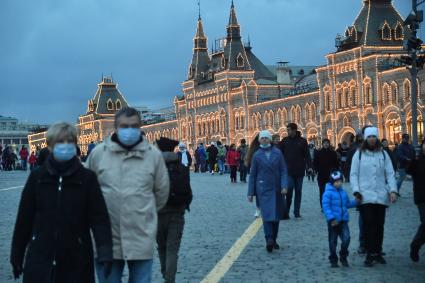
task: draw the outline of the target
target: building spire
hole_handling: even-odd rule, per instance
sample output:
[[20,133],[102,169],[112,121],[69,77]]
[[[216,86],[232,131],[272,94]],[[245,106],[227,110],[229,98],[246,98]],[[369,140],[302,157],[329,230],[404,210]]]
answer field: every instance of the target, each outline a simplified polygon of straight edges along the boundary
[[[194,79],[203,78],[208,70],[209,68],[209,58],[207,44],[207,38],[204,33],[203,29],[203,25],[200,13],[200,9],[199,9],[196,34],[192,41],[194,41],[193,56],[189,71],[188,79]],[[198,0],[198,4],[200,8],[200,1]]]
[[229,23],[228,26],[239,26],[236,15],[235,8],[233,0],[232,0],[231,7],[230,15],[229,19]]
[[198,21],[202,20],[201,19],[201,5],[200,0],[198,0]]

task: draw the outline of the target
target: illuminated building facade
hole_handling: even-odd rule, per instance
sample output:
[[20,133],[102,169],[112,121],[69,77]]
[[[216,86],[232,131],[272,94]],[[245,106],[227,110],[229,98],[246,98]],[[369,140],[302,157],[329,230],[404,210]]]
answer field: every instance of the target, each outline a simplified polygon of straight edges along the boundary
[[[78,118],[78,124],[76,125],[78,133],[78,143],[83,154],[86,153],[88,144],[92,142],[92,141],[96,143],[111,135],[114,130],[114,116],[115,112],[128,105],[128,104],[124,97],[118,89],[116,84],[111,77],[103,77],[93,98],[88,101],[86,114],[82,115]],[[37,147],[42,148],[47,146],[46,139],[46,132],[33,134],[28,136],[29,143],[32,151],[36,150]]]
[[[189,67],[187,80],[182,83],[183,95],[174,99],[177,119],[143,127],[150,141],[165,136],[181,140],[193,147],[200,142],[208,143],[219,140],[227,144],[239,142],[241,138],[252,139],[261,130],[266,129],[285,137],[287,123],[292,122],[297,124],[303,136],[316,142],[322,138],[327,137],[335,144],[349,140],[360,127],[371,124],[379,126],[381,138],[385,137],[392,143],[400,142],[402,132],[411,132],[411,117],[410,108],[411,84],[409,71],[398,63],[398,58],[405,53],[402,48],[405,31],[403,25],[403,19],[393,5],[391,0],[363,0],[363,7],[352,25],[347,28],[344,36],[338,36],[336,40],[337,51],[326,56],[327,64],[294,79],[291,68],[282,63],[275,67],[267,67],[254,55],[250,44],[243,44],[234,6],[232,2],[226,37],[223,41],[223,48],[209,53],[207,47],[207,38],[203,31],[202,19],[199,17],[195,36],[192,61]],[[418,77],[418,126],[419,138],[423,138],[424,96],[424,72],[420,71]]]

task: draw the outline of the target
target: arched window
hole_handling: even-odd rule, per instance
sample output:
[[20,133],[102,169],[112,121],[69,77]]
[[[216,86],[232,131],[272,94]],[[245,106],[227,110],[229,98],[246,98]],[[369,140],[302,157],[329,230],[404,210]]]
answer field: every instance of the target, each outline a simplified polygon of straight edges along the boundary
[[394,30],[394,39],[397,40],[403,40],[404,38],[404,33],[402,24],[399,22],[397,22],[397,24]]
[[343,107],[349,107],[349,91],[347,87],[346,86],[343,90],[343,99],[344,99],[343,103]]
[[382,106],[384,106],[389,103],[390,103],[389,96],[391,96],[390,90],[388,85],[385,83],[383,87],[382,94]]
[[110,98],[107,102],[107,109],[110,111],[114,110],[114,106],[112,101]]
[[373,97],[372,92],[371,85],[370,83],[366,83],[364,86],[364,90],[365,104],[372,104],[373,102]]
[[336,92],[337,96],[336,94],[337,98],[337,109],[343,108],[342,107],[342,103],[343,99],[342,94],[343,96],[342,91],[343,90],[339,89]]
[[237,66],[240,67],[244,67],[244,59],[241,53],[239,53],[237,57]]
[[356,88],[353,86],[351,86],[350,89],[350,103],[352,107],[353,107],[357,105],[356,92]]
[[404,83],[404,99],[405,101],[409,101],[411,96],[411,87],[409,79],[408,81],[407,79]]
[[382,40],[391,40],[392,36],[391,38],[391,29],[388,23],[386,21],[383,25],[382,30]]
[[394,82],[392,82],[391,85],[392,97],[391,95],[393,102],[392,100],[392,104],[396,104],[398,100],[398,87],[396,83]]
[[119,100],[117,100],[115,104],[116,110],[121,110],[122,104],[121,106],[121,101]]

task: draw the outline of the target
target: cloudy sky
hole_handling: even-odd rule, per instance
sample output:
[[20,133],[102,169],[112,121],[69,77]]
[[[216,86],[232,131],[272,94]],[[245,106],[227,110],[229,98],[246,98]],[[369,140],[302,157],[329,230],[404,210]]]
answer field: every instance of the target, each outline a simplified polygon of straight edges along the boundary
[[[192,42],[197,20],[197,0],[62,0],[2,0],[0,4],[0,85],[0,115],[11,116],[32,122],[49,123],[59,120],[75,122],[78,116],[85,112],[88,99],[93,97],[102,74],[112,74],[120,89],[131,105],[143,105],[155,108],[171,105],[173,97],[181,93],[181,82],[185,79],[192,52]],[[235,0],[238,17],[245,42],[250,35],[254,53],[266,64],[273,64],[278,61],[290,61],[292,65],[324,65],[324,55],[335,50],[334,45],[335,35],[344,31],[353,21],[361,8],[362,0]],[[213,40],[224,36],[231,0],[201,0],[201,7],[205,33],[208,37],[210,47]],[[394,0],[394,4],[403,16],[408,15],[411,0]]]

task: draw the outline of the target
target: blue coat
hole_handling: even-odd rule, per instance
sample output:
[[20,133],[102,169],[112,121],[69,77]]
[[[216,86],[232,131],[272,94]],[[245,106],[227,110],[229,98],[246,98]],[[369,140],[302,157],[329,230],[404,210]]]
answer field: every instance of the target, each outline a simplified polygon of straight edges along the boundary
[[323,211],[326,217],[327,221],[335,220],[348,222],[349,218],[348,209],[352,208],[357,206],[357,202],[354,200],[350,200],[346,192],[341,188],[337,189],[331,184],[327,182],[325,192],[323,196],[322,203]]
[[[249,179],[248,196],[256,196],[261,210],[263,221],[278,221],[282,219],[284,215],[284,199],[281,193],[282,188],[287,188],[287,167],[283,156],[280,150],[274,147],[270,147],[266,149],[260,148],[254,153],[251,165],[251,169]],[[268,159],[265,152],[270,151],[270,156]]]

